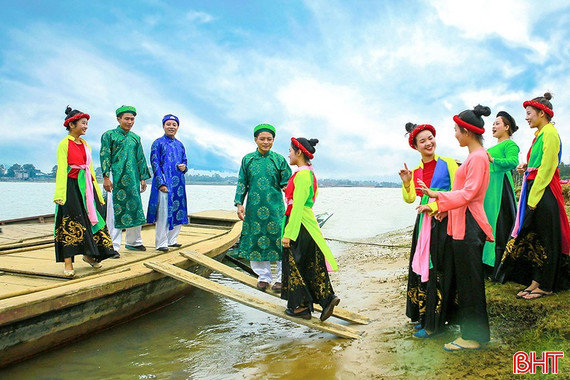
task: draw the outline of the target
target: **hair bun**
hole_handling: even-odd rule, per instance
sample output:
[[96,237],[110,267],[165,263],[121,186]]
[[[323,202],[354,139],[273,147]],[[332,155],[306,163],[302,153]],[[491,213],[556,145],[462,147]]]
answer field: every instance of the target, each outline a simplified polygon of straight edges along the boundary
[[66,108],[65,113],[67,115],[68,115],[72,112],[72,108],[68,105]]
[[319,140],[314,138],[307,141],[309,142],[311,146],[315,147],[318,144]]
[[417,126],[417,124],[411,122],[407,122],[405,126],[405,131],[406,129],[407,133],[411,133]]
[[478,116],[488,116],[491,114],[491,110],[489,107],[485,106],[483,106],[479,104],[480,105],[475,106],[473,112]]
[[550,92],[546,92],[545,94],[544,92],[544,98],[550,101],[551,100],[553,96]]

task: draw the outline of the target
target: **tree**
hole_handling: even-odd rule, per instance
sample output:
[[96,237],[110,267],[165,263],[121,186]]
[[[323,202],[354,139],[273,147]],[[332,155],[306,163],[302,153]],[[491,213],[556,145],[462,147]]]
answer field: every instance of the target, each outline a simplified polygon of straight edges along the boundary
[[28,174],[26,175],[30,178],[34,178],[35,177],[38,170],[37,170],[33,164],[25,164],[22,166],[22,170]]
[[6,175],[8,177],[16,177],[15,172],[20,171],[22,170],[22,166],[18,164],[14,164],[7,170]]

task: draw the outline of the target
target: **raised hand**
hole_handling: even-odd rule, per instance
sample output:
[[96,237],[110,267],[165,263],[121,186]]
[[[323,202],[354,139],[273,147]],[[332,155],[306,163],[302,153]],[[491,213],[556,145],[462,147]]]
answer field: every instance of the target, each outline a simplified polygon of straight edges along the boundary
[[412,179],[412,173],[408,168],[406,163],[404,163],[404,169],[401,169],[399,172],[399,176],[400,176],[405,187],[409,187],[410,183]]

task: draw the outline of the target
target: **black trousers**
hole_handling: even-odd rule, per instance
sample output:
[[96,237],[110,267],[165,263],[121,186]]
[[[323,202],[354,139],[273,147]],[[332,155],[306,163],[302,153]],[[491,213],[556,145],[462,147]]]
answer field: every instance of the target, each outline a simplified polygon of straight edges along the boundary
[[473,217],[468,209],[465,216],[465,238],[461,240],[452,239],[452,248],[455,271],[455,275],[458,299],[459,317],[462,339],[473,340],[480,342],[488,342],[490,338],[490,333],[485,294],[484,273],[482,258],[483,247],[485,242],[485,234]]

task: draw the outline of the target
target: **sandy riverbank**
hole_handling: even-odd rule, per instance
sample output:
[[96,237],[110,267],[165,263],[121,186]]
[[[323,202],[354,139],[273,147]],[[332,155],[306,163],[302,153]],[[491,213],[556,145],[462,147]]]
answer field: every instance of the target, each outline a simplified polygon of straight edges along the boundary
[[[479,378],[500,379],[513,377],[512,356],[518,351],[564,350],[568,345],[568,335],[555,329],[546,334],[540,326],[540,317],[548,317],[552,311],[567,303],[568,291],[538,302],[515,300],[513,295],[520,286],[516,284],[487,284],[487,297],[491,326],[492,340],[482,350],[450,353],[443,350],[442,345],[458,337],[458,328],[452,325],[447,332],[427,340],[412,339],[413,328],[405,314],[405,296],[411,232],[411,227],[367,239],[366,243],[400,246],[393,248],[377,245],[350,244],[332,241],[328,243],[336,254],[341,270],[330,276],[335,290],[341,298],[341,307],[360,312],[372,318],[372,323],[363,326],[352,325],[364,333],[360,340],[350,341],[307,331],[307,338],[278,348],[273,355],[269,355],[261,362],[256,363],[256,372],[248,374],[255,378],[276,379],[292,376],[297,378],[344,379],[404,379]],[[569,358],[564,358],[560,364],[560,375],[567,375]],[[562,324],[567,325],[568,317],[564,316]]]

